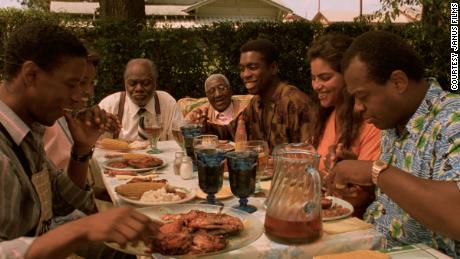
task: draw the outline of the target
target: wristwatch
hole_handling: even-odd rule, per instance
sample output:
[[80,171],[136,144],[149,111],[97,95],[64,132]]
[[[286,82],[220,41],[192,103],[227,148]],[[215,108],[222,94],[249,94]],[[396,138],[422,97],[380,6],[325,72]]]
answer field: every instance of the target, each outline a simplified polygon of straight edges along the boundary
[[94,146],[88,153],[80,155],[75,152],[74,149],[75,148],[72,148],[71,153],[71,158],[73,161],[82,162],[86,162],[91,159],[94,151]]
[[377,184],[379,175],[390,166],[386,162],[379,160],[375,160],[372,165],[372,181],[376,186]]

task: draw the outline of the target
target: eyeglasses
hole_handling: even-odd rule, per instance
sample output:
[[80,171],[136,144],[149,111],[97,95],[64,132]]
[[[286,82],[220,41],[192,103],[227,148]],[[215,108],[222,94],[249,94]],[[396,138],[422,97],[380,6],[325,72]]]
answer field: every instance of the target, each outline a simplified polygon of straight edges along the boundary
[[137,80],[133,79],[129,79],[128,78],[127,83],[129,87],[134,87],[139,84],[143,87],[145,88],[152,85],[153,84],[153,80],[151,79],[141,79]]
[[209,88],[206,90],[206,94],[211,95],[212,95],[216,94],[217,90],[220,92],[224,92],[228,90],[229,88],[228,86],[221,84],[214,87]]

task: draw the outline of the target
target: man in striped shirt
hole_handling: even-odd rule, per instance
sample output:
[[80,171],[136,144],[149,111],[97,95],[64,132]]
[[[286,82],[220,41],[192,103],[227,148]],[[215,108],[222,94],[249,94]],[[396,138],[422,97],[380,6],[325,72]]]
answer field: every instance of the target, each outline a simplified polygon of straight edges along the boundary
[[[0,87],[0,258],[63,258],[74,252],[80,255],[92,258],[109,258],[115,255],[107,255],[91,244],[107,241],[113,241],[123,245],[130,241],[136,241],[158,226],[147,217],[129,208],[120,208],[89,216],[63,225],[50,231],[49,224],[53,217],[67,214],[77,208],[88,213],[95,210],[91,191],[86,185],[88,163],[95,142],[104,129],[107,119],[105,112],[96,106],[74,116],[65,111],[72,102],[81,98],[82,93],[79,84],[85,70],[87,52],[79,40],[69,32],[57,26],[39,22],[21,27],[10,35],[5,52],[5,80]],[[42,140],[44,126],[51,126],[58,118],[65,115],[74,140],[70,161],[66,172],[59,171],[46,158]]]

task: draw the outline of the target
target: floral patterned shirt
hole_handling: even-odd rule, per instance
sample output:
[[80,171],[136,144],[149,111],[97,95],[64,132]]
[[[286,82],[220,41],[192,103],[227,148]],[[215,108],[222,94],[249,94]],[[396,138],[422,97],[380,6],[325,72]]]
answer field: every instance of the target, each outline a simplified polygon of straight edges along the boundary
[[[382,131],[382,147],[381,160],[423,179],[427,179],[443,181],[455,181],[460,190],[460,95],[444,92],[435,79],[428,79],[429,87],[425,97],[416,111],[407,124],[403,133],[398,135],[394,129]],[[455,241],[434,232],[430,230],[413,218],[378,188],[376,194],[376,201],[369,206],[364,217],[368,222],[373,223],[377,230],[386,236],[388,247],[416,243],[424,243],[442,251],[454,257],[460,256],[455,246]]]

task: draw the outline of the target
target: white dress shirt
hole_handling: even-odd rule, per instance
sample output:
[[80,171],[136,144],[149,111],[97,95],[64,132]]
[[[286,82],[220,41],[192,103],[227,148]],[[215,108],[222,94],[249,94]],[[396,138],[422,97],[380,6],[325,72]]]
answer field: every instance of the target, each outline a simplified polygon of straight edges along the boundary
[[[160,103],[160,107],[163,126],[163,130],[160,136],[160,140],[166,140],[173,139],[171,128],[172,120],[183,120],[182,114],[176,104],[176,100],[168,93],[164,91],[156,91]],[[132,101],[128,93],[127,93],[124,106],[124,111],[122,121],[122,128],[119,135],[119,138],[129,140],[134,140],[139,139],[138,132],[139,115],[138,114],[140,107]],[[116,116],[118,113],[118,109],[121,92],[117,92],[106,97],[99,102],[99,107]],[[152,115],[156,114],[155,109],[155,98],[152,97],[145,107],[146,111]]]

